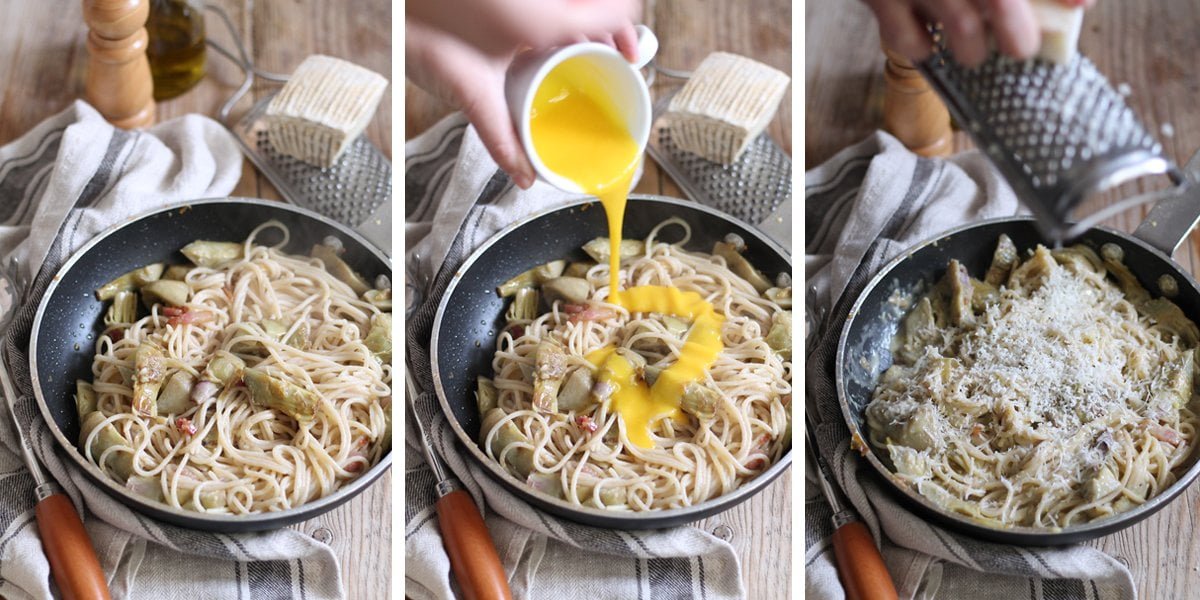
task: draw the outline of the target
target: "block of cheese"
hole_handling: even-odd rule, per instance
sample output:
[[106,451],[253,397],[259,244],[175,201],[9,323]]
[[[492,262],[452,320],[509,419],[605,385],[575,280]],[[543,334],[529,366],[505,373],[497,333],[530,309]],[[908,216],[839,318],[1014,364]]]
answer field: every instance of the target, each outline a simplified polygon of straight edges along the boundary
[[323,55],[313,55],[304,60],[283,88],[271,101],[266,109],[267,134],[271,144],[279,152],[310,164],[324,168],[332,166],[349,145],[360,135],[374,114],[388,83],[383,76],[347,61]]
[[774,115],[790,81],[789,76],[774,68],[739,55],[717,52],[706,57],[683,87],[672,99],[668,108],[668,128],[671,138],[678,147],[714,162],[729,164],[737,160],[751,141],[761,133]]
[[1058,64],[1067,64],[1072,60],[1077,50],[1078,42],[1082,26],[1084,9],[1080,7],[1069,7],[1056,0],[1033,0],[1031,4],[1041,35],[1041,43],[1037,56],[1044,60]]

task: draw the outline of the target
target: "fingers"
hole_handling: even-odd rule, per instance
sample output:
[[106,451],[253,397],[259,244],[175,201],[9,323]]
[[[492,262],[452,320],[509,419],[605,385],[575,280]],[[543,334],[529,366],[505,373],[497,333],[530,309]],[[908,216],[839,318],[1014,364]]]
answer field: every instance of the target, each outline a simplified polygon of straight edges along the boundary
[[523,189],[529,188],[534,182],[534,170],[526,155],[510,116],[503,90],[503,74],[498,78],[485,78],[473,77],[463,83],[461,106],[468,119],[475,127],[483,144],[499,167],[511,176],[514,182]]
[[615,44],[616,49],[630,62],[638,62],[638,51],[637,34],[632,22],[626,22],[622,27],[612,34],[612,39]]
[[615,10],[605,2],[590,1],[584,2],[562,2],[557,0],[543,5],[536,19],[526,19],[515,26],[520,30],[519,35],[531,46],[538,48],[552,46],[564,39],[569,39],[579,36],[594,40],[603,36],[609,36],[628,22],[622,11]]
[[641,13],[640,1],[633,0],[573,0],[565,2],[561,0],[552,0],[539,15],[536,26],[548,32],[555,32],[550,37],[561,37],[573,35],[582,35],[591,40],[614,47],[630,61],[636,60],[636,46],[637,38],[633,23],[638,20]]
[[614,39],[612,34],[608,33],[601,33],[591,37],[591,41],[606,45],[610,47],[615,48],[615,44]]
[[516,185],[523,189],[528,189],[534,182],[534,171],[519,140],[518,134],[511,120],[503,94],[501,85],[488,87],[476,91],[478,95],[471,98],[462,107],[468,119],[475,127],[484,145],[497,165],[510,175]]
[[469,104],[464,104],[463,112],[479,134],[479,138],[498,166],[511,176],[513,182],[524,191],[533,185],[534,175],[533,168],[521,145],[520,139],[509,115],[509,104],[505,102],[503,89],[489,86],[487,90],[480,90],[480,96],[472,99]]
[[987,0],[987,9],[989,13],[991,26],[1000,52],[1021,59],[1029,58],[1037,51],[1040,43],[1038,27],[1031,7],[1026,0]]
[[879,22],[880,36],[885,46],[914,62],[919,62],[930,56],[932,43],[922,22],[915,16],[911,3],[893,0],[865,0],[874,12]]
[[450,55],[454,52],[455,41],[445,34],[414,19],[407,19],[405,23],[405,77],[442,102],[454,105],[458,103],[450,82],[443,74],[442,57],[446,54],[445,49],[451,47]]
[[632,22],[627,22],[612,32],[602,32],[588,36],[579,34],[568,37],[566,43],[573,43],[587,41],[599,43],[615,48],[628,62],[636,62],[638,50],[637,34]]
[[406,35],[416,34],[424,48],[406,59],[406,67],[424,76],[414,82],[441,96],[448,96],[452,103],[461,109],[479,134],[482,142],[499,167],[508,173],[519,187],[528,188],[534,182],[534,171],[524,151],[512,122],[504,92],[505,71],[510,60],[509,56],[488,57],[457,37],[431,29],[421,30],[406,28]]
[[942,22],[943,29],[950,50],[958,62],[969,67],[978,65],[986,59],[988,52],[988,36],[982,16],[970,0],[925,0],[923,4],[934,18]]
[[[926,59],[930,52],[930,42],[924,26],[927,21],[940,22],[949,48],[957,61],[967,66],[976,66],[986,59],[989,52],[989,40],[994,39],[996,47],[1000,52],[1023,60],[1034,55],[1040,43],[1038,26],[1029,0],[865,0],[878,18],[882,41],[889,48],[916,62]],[[1091,7],[1097,0],[1058,0],[1065,5]]]

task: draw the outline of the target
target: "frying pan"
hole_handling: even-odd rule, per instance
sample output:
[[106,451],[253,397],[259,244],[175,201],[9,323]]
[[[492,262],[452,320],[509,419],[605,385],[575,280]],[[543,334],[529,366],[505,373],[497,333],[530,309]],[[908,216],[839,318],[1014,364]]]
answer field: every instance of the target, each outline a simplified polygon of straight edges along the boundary
[[[510,299],[500,298],[494,289],[502,282],[537,265],[559,259],[586,260],[580,246],[598,236],[608,236],[604,210],[594,199],[584,199],[521,220],[494,235],[468,258],[451,280],[436,313],[431,341],[432,378],[440,404],[452,428],[467,453],[490,476],[524,500],[552,514],[589,525],[621,529],[650,529],[670,527],[694,521],[731,508],[763,488],[791,464],[790,446],[776,464],[732,492],[687,508],[640,512],[621,512],[577,506],[528,487],[485,454],[477,443],[480,421],[474,395],[477,376],[491,376],[497,337],[505,324],[504,313]],[[626,211],[623,232],[625,239],[644,239],[655,225],[671,217],[681,218],[691,226],[692,238],[686,249],[711,252],[713,244],[731,232],[740,235],[747,242],[746,258],[769,277],[791,270],[789,254],[754,228],[728,215],[695,203],[658,196],[631,196]],[[665,229],[663,239],[679,239],[672,229]]]
[[[1043,242],[1033,218],[1005,218],[963,226],[922,242],[893,259],[869,282],[850,311],[839,342],[836,357],[836,381],[841,409],[853,439],[868,441],[864,412],[881,374],[893,363],[889,346],[905,313],[887,301],[895,291],[914,291],[920,282],[930,286],[944,273],[951,258],[956,258],[973,274],[982,274],[988,269],[999,235],[1007,234],[1022,253]],[[1124,261],[1151,295],[1169,297],[1193,320],[1200,320],[1200,289],[1191,275],[1169,257],[1195,224],[1200,208],[1200,199],[1189,192],[1174,194],[1157,205],[1133,235],[1098,226],[1087,230],[1073,242],[1085,244],[1098,252],[1103,244],[1114,243],[1124,251]],[[1179,479],[1160,494],[1133,510],[1086,523],[1058,529],[1023,527],[994,528],[936,506],[893,474],[886,455],[867,443],[860,445],[862,454],[895,495],[916,512],[951,529],[983,539],[1026,545],[1054,545],[1074,543],[1113,533],[1141,521],[1170,502],[1200,475],[1197,448],[1178,469]],[[1178,294],[1164,293],[1158,281],[1169,276],[1178,288]]]
[[[330,235],[339,238],[346,249],[343,259],[371,283],[379,275],[390,275],[390,262],[385,255],[352,230],[314,212],[278,202],[254,199],[225,198],[199,200],[166,206],[114,226],[95,237],[64,264],[41,299],[31,333],[30,371],[39,409],[61,450],[92,482],[126,506],[152,518],[183,527],[208,531],[241,532],[275,529],[325,513],[361,492],[391,466],[392,458],[389,451],[366,473],[329,495],[289,510],[242,515],[213,515],[179,509],[138,496],[103,474],[97,465],[86,459],[78,449],[79,420],[73,398],[76,379],[92,380],[91,370],[96,338],[104,330],[103,317],[108,303],[96,300],[93,291],[102,284],[126,272],[153,262],[187,263],[178,250],[193,240],[243,241],[255,227],[273,218],[288,226],[291,236],[285,252],[308,255],[311,245]],[[278,231],[264,231],[261,238],[266,244],[279,241]]]

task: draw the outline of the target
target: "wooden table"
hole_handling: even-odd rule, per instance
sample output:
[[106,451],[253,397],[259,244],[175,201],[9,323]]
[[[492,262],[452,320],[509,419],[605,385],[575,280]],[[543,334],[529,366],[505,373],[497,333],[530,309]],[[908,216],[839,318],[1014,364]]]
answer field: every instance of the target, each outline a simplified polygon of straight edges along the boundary
[[[751,57],[791,74],[791,3],[785,0],[646,0],[644,23],[654,30],[660,41],[659,64],[672,69],[692,70],[712,51],[727,51]],[[791,597],[791,475],[790,470],[756,496],[733,509],[694,525],[729,540],[740,557],[746,591],[750,599]],[[418,135],[453,110],[406,81],[405,117],[407,138]],[[677,185],[649,159],[635,192],[684,197]],[[791,93],[790,89],[768,131],[786,152],[791,152]],[[681,82],[659,76],[652,88],[652,96],[657,97],[678,87]]]
[[[35,124],[60,111],[82,95],[87,53],[85,44],[86,32],[79,2],[28,2],[24,0],[0,0],[0,81],[4,82],[0,102],[0,146],[20,136]],[[334,0],[218,0],[239,29],[252,59],[264,70],[288,74],[308,55],[320,53],[350,60],[389,77],[391,72],[391,2],[385,0],[356,1],[352,10]],[[328,540],[340,562],[347,598],[386,598],[391,588],[391,474],[387,473],[357,497],[337,509],[291,528]],[[239,68],[214,52],[208,52],[209,76],[185,95],[158,104],[159,121],[194,112],[212,116],[243,80]],[[387,155],[391,155],[391,95],[390,87],[366,133]],[[280,199],[272,186],[247,160],[233,195]],[[209,36],[232,50],[231,40],[220,22],[210,14],[207,23]],[[273,88],[273,84],[256,85],[250,95],[255,101]],[[250,100],[243,100],[235,115],[250,105]]]
[[[1200,114],[1195,108],[1200,88],[1200,66],[1190,59],[1200,47],[1195,36],[1195,24],[1200,22],[1200,5],[1187,0],[1142,3],[1101,0],[1086,16],[1079,47],[1115,85],[1127,84],[1133,92],[1126,100],[1163,145],[1168,156],[1182,166],[1200,145]],[[877,26],[866,4],[851,1],[806,4],[806,169],[821,164],[842,148],[860,140],[881,126],[883,78]],[[1193,567],[1200,558],[1200,529],[1195,512],[1200,500],[1200,486],[1193,485],[1184,495],[1152,517],[1121,532],[1090,542],[1130,566],[1141,598],[1195,598],[1200,585],[1200,573]],[[1128,195],[1166,187],[1165,177],[1125,185],[1086,203],[1081,209],[1089,213]],[[1195,275],[1200,274],[1200,236],[1194,233],[1173,257]],[[1131,232],[1142,219],[1148,206],[1111,218],[1104,224]],[[965,133],[955,133],[955,151],[974,148]]]

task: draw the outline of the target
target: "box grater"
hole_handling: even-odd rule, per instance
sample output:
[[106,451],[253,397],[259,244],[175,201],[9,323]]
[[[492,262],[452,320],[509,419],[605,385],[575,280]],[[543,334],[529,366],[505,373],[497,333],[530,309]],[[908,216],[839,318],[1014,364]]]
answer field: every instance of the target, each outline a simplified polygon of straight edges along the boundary
[[275,93],[258,101],[238,119],[231,118],[232,109],[248,92],[256,78],[279,83],[287,82],[288,77],[262,71],[253,65],[228,15],[221,9],[210,4],[206,6],[224,22],[236,47],[236,54],[208,39],[208,46],[241,67],[246,79],[219,111],[219,119],[234,135],[246,155],[260,172],[264,174],[286,201],[314,211],[347,225],[356,230],[386,253],[391,254],[392,165],[386,156],[363,135],[358,137],[331,167],[323,169],[277,152],[270,143],[263,114]]
[[[1124,94],[1113,88],[1091,61],[1077,52],[1069,64],[1059,65],[1038,59],[1017,60],[995,52],[979,67],[967,68],[955,62],[936,26],[930,28],[934,41],[934,55],[917,66],[945,102],[950,113],[1009,182],[1017,196],[1032,211],[1044,235],[1058,242],[1115,212],[1109,209],[1088,217],[1074,227],[1069,222],[1072,210],[1090,195],[1142,176],[1167,173],[1177,185],[1183,181],[1183,173],[1163,155],[1162,148],[1125,102]],[[1155,195],[1143,195],[1111,207],[1122,210],[1153,199]]]
[[[791,231],[792,162],[790,157],[764,132],[752,141],[737,161],[729,165],[722,165],[678,148],[671,140],[667,110],[674,93],[656,101],[653,112],[653,122],[646,151],[678,185],[689,199],[717,209],[755,225],[790,250]],[[652,64],[651,68],[674,77],[687,78]]]

